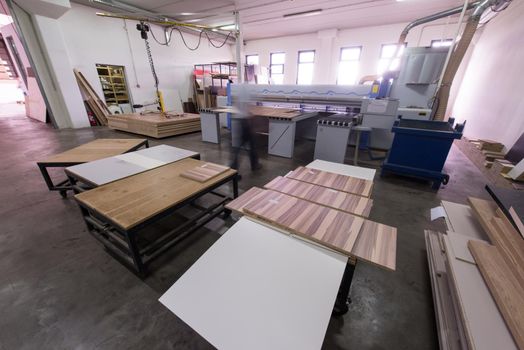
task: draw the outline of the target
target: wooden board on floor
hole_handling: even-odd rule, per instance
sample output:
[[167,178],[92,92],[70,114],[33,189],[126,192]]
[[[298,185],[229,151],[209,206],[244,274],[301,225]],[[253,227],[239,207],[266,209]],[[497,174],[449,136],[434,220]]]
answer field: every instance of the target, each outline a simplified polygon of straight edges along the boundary
[[396,264],[396,228],[373,222],[354,215],[333,209],[274,191],[256,189],[245,193],[235,200],[229,203],[229,208],[269,223],[274,226],[295,234],[300,237],[320,244],[349,256],[358,258],[394,271]]
[[231,201],[226,204],[226,208],[236,212],[243,215],[243,208],[250,203],[256,199],[258,195],[264,192],[264,190],[256,187],[252,187],[247,191],[243,193],[238,197]]
[[373,203],[372,199],[324,187],[280,176],[263,186],[269,189],[329,207],[364,217],[368,217]]
[[147,140],[145,139],[97,139],[64,152],[55,155],[39,162],[42,163],[66,163],[71,164],[78,163],[83,163],[122,154],[134,149]]
[[194,180],[200,182],[205,182],[221,174],[230,169],[229,167],[207,162],[203,164],[183,172],[180,175],[183,177]]
[[89,83],[82,73],[78,70],[74,68],[74,74],[76,78],[80,88],[83,92],[86,98],[86,101],[93,112],[100,125],[107,125],[108,123],[107,116],[111,114],[105,103],[101,100],[96,92]]
[[304,167],[299,167],[285,176],[286,177],[305,182],[325,187],[366,197],[369,197],[371,194],[373,183],[372,181],[365,180],[351,177]]
[[510,266],[504,257],[499,248],[480,242],[470,241],[468,244],[471,251],[486,283],[498,306],[515,341],[520,349],[524,349],[524,294],[522,293],[524,286],[514,273],[514,267]]
[[167,117],[159,113],[150,113],[142,115],[137,113],[135,114],[125,114],[108,116],[108,126],[113,129],[159,138],[172,136],[199,131],[201,130],[199,114],[193,114],[185,113],[179,116]]
[[114,223],[123,229],[127,230],[135,226],[198,193],[203,191],[219,182],[235,175],[237,171],[230,169],[203,184],[180,176],[182,172],[206,163],[195,159],[188,158],[169,164],[101,186],[91,190],[75,195],[76,199],[101,216]]

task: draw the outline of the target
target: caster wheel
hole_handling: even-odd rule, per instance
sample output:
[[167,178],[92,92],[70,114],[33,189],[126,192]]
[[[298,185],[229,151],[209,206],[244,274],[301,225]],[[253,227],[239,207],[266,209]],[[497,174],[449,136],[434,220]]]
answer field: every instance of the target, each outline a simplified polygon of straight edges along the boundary
[[60,190],[59,192],[62,198],[65,198],[63,199],[67,198],[67,190]]

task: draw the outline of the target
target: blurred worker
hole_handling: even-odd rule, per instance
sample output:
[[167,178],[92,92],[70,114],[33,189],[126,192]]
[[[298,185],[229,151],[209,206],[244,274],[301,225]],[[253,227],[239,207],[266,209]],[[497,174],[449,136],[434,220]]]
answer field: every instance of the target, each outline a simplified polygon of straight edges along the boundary
[[239,156],[242,146],[247,144],[249,147],[249,153],[251,168],[252,171],[257,170],[261,168],[261,164],[259,163],[256,145],[255,134],[253,131],[253,116],[250,110],[251,102],[251,98],[245,84],[239,86],[234,105],[239,111],[235,118],[240,122],[240,136],[239,134],[240,142],[233,152],[233,161],[230,167],[238,170],[239,162]]

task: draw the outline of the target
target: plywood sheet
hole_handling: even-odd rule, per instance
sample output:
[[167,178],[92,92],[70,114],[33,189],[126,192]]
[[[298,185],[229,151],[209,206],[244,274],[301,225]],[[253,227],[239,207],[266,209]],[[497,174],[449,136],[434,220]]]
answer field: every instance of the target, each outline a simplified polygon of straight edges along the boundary
[[302,114],[302,112],[293,109],[283,108],[278,108],[262,106],[251,106],[249,109],[250,113],[257,116],[271,117],[275,118],[288,119],[292,119]]
[[109,127],[118,130],[130,132],[149,136],[157,138],[167,137],[196,131],[200,131],[200,116],[196,114],[185,113],[181,115],[167,117],[159,113],[151,113],[143,115],[137,113],[135,114],[125,114],[108,116],[108,123]]
[[498,306],[513,336],[520,349],[524,349],[524,294],[522,293],[524,286],[514,273],[514,267],[510,266],[497,247],[480,242],[470,241],[469,246],[471,251],[486,283]]
[[368,198],[312,184],[280,176],[267,183],[264,187],[275,191],[283,193],[312,202],[360,216],[364,217],[368,217],[372,206],[373,201]]
[[299,167],[285,176],[286,177],[305,182],[315,184],[321,186],[335,189],[341,191],[359,195],[366,197],[370,197],[373,183],[372,181],[355,178],[338,174],[303,167]]
[[255,195],[242,209],[245,214],[267,222],[277,227],[340,252],[349,256],[353,256],[388,269],[394,270],[396,265],[396,228],[373,222],[354,215],[326,207],[284,194],[269,190],[263,192]]
[[180,174],[183,177],[194,180],[200,182],[205,182],[225,172],[230,169],[229,167],[207,162],[205,163],[185,171]]
[[97,139],[95,140],[48,158],[42,161],[44,163],[83,163],[109,157],[121,154],[135,148],[146,140],[144,139]]
[[450,244],[449,248],[453,250],[454,255],[459,259],[463,261],[475,264],[475,261],[468,248],[468,241],[473,240],[480,241],[475,239],[470,236],[461,234],[453,231],[447,231],[447,235],[449,239]]
[[124,229],[129,229],[143,222],[149,218],[173,206],[223,180],[236,174],[235,170],[230,169],[208,181],[204,183],[197,182],[180,176],[181,173],[205,163],[194,159],[188,158],[173,163],[137,174],[96,188],[76,195],[76,199],[103,217]]

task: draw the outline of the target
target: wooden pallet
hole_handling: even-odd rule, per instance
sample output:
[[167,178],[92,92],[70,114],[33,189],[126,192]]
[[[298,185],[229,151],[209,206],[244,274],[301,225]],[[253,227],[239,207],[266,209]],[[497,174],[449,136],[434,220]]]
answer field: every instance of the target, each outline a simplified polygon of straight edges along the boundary
[[198,114],[193,114],[185,113],[181,115],[168,118],[159,113],[150,113],[145,115],[137,114],[125,114],[108,116],[109,128],[157,138],[161,138],[194,132],[201,130],[200,117]]

